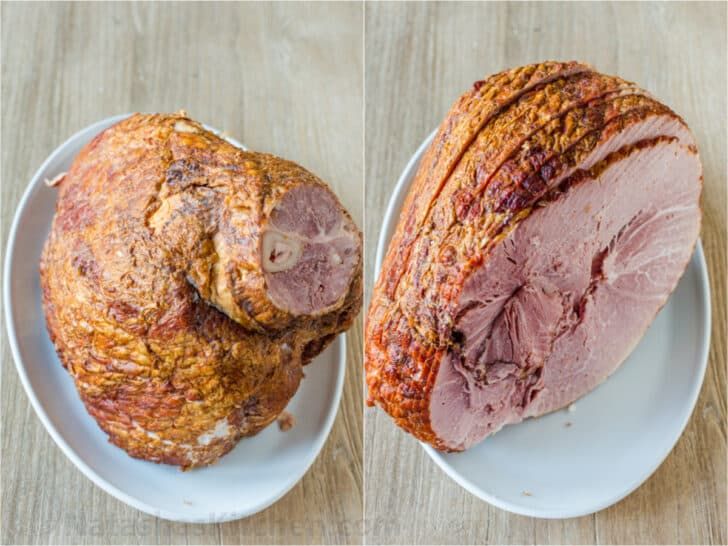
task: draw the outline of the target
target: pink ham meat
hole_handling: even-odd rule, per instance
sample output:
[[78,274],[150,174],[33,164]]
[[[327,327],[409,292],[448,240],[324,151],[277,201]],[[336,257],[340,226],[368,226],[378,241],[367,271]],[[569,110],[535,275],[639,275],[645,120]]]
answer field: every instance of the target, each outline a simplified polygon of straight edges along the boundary
[[[410,249],[390,248],[372,298],[367,323],[365,361],[370,400],[388,412],[401,427],[441,450],[464,450],[505,426],[564,407],[599,385],[625,360],[676,286],[690,258],[699,234],[702,168],[692,134],[680,118],[643,91],[592,71],[590,87],[619,90],[572,102],[529,131],[535,116],[518,116],[505,132],[496,122],[513,108],[529,110],[528,94],[498,113],[495,119],[467,138],[471,144],[488,140],[510,148],[505,160],[489,163],[488,158],[500,155],[491,149],[468,150],[439,186],[428,215],[414,229],[400,221],[397,231],[412,230]],[[431,165],[423,163],[413,184],[413,192],[430,176]],[[527,135],[511,147],[509,134]],[[553,79],[533,89],[555,87]]]
[[331,192],[322,186],[309,186],[303,185],[290,190],[273,210],[262,237],[262,261],[269,297],[279,309],[285,309],[296,315],[322,314],[330,311],[342,302],[346,296],[360,258],[359,241],[354,224],[347,216],[341,213],[341,205]]

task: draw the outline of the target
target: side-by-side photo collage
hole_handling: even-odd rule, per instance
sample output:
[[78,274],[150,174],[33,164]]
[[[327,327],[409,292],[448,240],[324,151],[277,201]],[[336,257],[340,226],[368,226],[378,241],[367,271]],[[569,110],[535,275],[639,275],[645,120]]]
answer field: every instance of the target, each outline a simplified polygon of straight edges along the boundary
[[0,362],[0,545],[652,545],[728,543],[728,319],[728,0],[706,1],[229,1],[1,1],[0,6],[0,232],[2,263]]

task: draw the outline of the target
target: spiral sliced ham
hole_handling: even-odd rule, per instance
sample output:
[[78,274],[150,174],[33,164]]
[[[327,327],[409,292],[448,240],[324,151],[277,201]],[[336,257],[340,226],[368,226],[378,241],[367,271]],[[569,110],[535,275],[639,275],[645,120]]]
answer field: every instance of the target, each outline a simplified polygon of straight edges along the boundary
[[399,426],[440,450],[464,450],[508,425],[564,407],[599,385],[625,360],[676,286],[690,258],[699,233],[702,169],[693,136],[682,119],[632,83],[596,72],[585,64],[547,62],[501,73],[478,83],[455,103],[424,156],[404,206],[370,303],[366,332],[365,361],[369,400],[389,413]]

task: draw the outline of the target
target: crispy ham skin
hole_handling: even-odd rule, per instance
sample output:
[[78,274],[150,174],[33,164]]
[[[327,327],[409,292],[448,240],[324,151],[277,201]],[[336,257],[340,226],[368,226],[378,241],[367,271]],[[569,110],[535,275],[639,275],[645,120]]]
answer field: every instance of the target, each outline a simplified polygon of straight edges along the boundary
[[87,409],[113,442],[134,457],[188,468],[211,464],[234,447],[241,437],[255,434],[276,419],[298,388],[304,366],[349,326],[361,307],[361,234],[328,186],[300,166],[273,156],[239,150],[182,114],[134,115],[98,135],[82,150],[58,185],[57,209],[39,268],[48,331],[64,367],[68,370]]
[[372,296],[366,325],[365,362],[369,401],[389,413],[398,425],[441,451],[465,450],[505,426],[564,407],[599,385],[625,360],[676,286],[689,261],[700,231],[702,168],[693,136],[682,119],[633,83],[597,73],[585,64],[548,62],[507,71],[479,82],[456,102],[420,163]]

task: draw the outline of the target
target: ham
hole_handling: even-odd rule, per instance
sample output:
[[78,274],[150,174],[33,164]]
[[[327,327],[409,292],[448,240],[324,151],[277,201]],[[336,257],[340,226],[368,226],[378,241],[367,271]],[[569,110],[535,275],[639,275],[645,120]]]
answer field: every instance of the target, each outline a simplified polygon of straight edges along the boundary
[[[482,124],[465,124],[457,122],[485,106],[468,91],[452,108],[420,165],[372,296],[367,322],[365,356],[369,401],[388,412],[399,426],[440,450],[465,450],[505,426],[565,407],[600,384],[625,360],[678,283],[699,236],[702,168],[693,136],[682,119],[632,83],[598,73],[580,63],[543,63],[495,75],[477,86],[480,96],[498,95],[512,73],[552,74],[512,100],[499,105]],[[566,65],[580,70],[562,71]]]
[[361,307],[361,236],[351,217],[328,186],[316,176],[292,162],[267,154],[240,150],[180,112],[176,114],[135,114],[102,132],[83,148],[59,184],[56,213],[40,262],[40,280],[47,328],[60,360],[73,379],[84,406],[113,443],[134,457],[187,469],[213,464],[234,447],[242,437],[254,435],[281,416],[281,429],[291,428],[293,420],[281,413],[298,389],[305,366],[351,324]]

